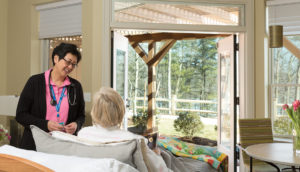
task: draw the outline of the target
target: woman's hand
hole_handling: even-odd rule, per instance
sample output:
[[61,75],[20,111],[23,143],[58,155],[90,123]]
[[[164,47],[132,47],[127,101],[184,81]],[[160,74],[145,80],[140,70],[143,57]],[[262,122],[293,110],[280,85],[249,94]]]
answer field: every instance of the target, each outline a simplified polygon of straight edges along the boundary
[[159,148],[157,147],[156,146],[153,150],[157,155],[161,155],[161,152]]
[[65,126],[64,127],[65,131],[70,134],[74,134],[77,128],[77,123],[75,122],[73,122]]
[[54,121],[49,120],[47,126],[48,126],[48,130],[51,131],[64,131],[64,127],[58,123]]

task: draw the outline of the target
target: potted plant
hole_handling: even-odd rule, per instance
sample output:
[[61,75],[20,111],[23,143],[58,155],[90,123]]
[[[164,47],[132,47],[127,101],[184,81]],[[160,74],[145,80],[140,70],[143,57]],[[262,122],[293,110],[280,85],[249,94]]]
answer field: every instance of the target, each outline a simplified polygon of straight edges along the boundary
[[[148,131],[147,128],[147,119],[148,115],[146,110],[138,110],[138,113],[132,117],[132,121],[134,125],[133,127],[128,127],[128,131],[144,136],[148,141],[148,143],[147,144],[150,149],[155,149],[156,147],[156,143],[158,135],[157,127],[156,130],[154,127],[153,129]],[[158,122],[157,120],[156,118],[156,122]]]
[[142,135],[146,130],[147,122],[147,111],[145,110],[138,110],[136,116],[135,114],[132,118],[132,121],[134,126],[132,127],[128,127],[128,131],[138,134]]

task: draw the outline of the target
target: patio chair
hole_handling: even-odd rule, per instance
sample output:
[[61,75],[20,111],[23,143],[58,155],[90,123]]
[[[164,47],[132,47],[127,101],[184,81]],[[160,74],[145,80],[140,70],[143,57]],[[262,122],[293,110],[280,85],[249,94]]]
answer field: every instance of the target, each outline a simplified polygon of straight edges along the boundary
[[[244,149],[251,145],[255,144],[266,143],[272,143],[273,141],[272,126],[271,119],[269,118],[259,118],[261,119],[256,118],[258,119],[239,119],[239,125],[240,143],[238,146],[240,149],[240,164],[245,166],[246,171],[250,171],[250,160],[249,156],[245,153]],[[257,160],[253,158],[253,171],[258,172],[270,172],[277,171],[276,168],[265,162]],[[286,169],[285,172],[289,170],[289,169],[285,168],[288,166],[276,165],[281,169]]]

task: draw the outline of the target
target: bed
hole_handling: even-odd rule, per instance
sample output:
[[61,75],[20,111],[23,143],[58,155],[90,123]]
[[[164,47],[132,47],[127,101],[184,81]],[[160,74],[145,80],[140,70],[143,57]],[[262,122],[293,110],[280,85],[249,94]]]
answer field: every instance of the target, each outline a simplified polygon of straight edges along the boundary
[[[50,134],[45,132],[37,127],[31,125],[31,128],[36,145],[37,151],[32,151],[20,149],[12,146],[7,145],[0,147],[0,169],[6,171],[34,171],[106,171],[120,172],[125,171],[139,171],[143,172],[152,171],[158,171],[152,169],[161,169],[157,160],[158,156],[164,165],[175,172],[193,171],[214,172],[218,172],[223,170],[213,168],[205,162],[185,157],[176,156],[174,153],[161,147],[161,156],[153,155],[149,156],[145,151],[153,152],[145,147],[147,145],[139,140],[130,140],[117,143],[112,143],[102,144],[80,140],[78,137],[63,133],[54,133]],[[159,170],[162,171],[168,171],[168,169],[166,170]]]
[[0,171],[16,172],[23,171],[39,172],[42,171],[47,172],[58,171],[56,172],[65,171],[70,171],[77,172],[82,171],[93,172],[100,171],[121,172],[125,172],[130,171],[135,172],[139,171],[127,164],[121,162],[117,160],[109,158],[98,158],[100,159],[92,158],[87,158],[74,156],[58,155],[39,152],[20,149],[9,145],[5,145],[0,147]]
[[35,126],[31,126],[31,129],[36,146],[37,152],[41,152],[49,154],[62,155],[69,156],[73,156],[89,158],[102,159],[110,158],[120,162],[128,165],[141,172],[154,171],[168,172],[169,170],[163,160],[161,156],[156,155],[154,152],[147,148],[146,144],[144,139],[136,139],[105,143],[101,142],[94,142],[77,137],[66,133],[55,131],[56,132],[47,133]]
[[19,157],[6,154],[0,154],[0,167],[1,171],[29,171],[38,172],[42,171],[47,172],[51,172],[54,171],[50,169],[35,162],[22,158]]
[[[55,155],[32,151],[29,151],[13,147],[13,146],[7,145],[0,147],[0,171],[16,172],[23,171],[40,172],[65,171],[69,171],[71,170],[75,172],[78,171],[97,171],[130,172],[130,171],[134,172],[138,171],[136,169],[128,165],[116,160],[112,159],[103,159],[81,158],[73,156]],[[175,172],[178,171],[182,172],[187,171],[198,171],[209,172],[222,171],[220,170],[216,170],[206,163],[188,158],[178,157],[172,155],[172,153],[162,148],[161,147],[162,154],[169,168],[174,170]]]

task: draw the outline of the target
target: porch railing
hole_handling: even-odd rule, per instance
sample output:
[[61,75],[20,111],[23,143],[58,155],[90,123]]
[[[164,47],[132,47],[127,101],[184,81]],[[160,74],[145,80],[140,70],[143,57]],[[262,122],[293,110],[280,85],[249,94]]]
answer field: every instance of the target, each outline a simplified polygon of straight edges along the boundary
[[[218,112],[217,113],[217,108],[218,104],[217,101],[207,100],[201,100],[181,99],[177,99],[176,96],[172,96],[172,98],[171,99],[163,98],[156,98],[156,108],[160,113],[161,115],[166,114],[171,115],[175,115],[177,111],[178,112],[194,112],[210,114],[213,116],[216,116]],[[133,108],[146,110],[147,108],[147,99],[144,98],[146,97],[136,97],[136,106],[132,106]]]

